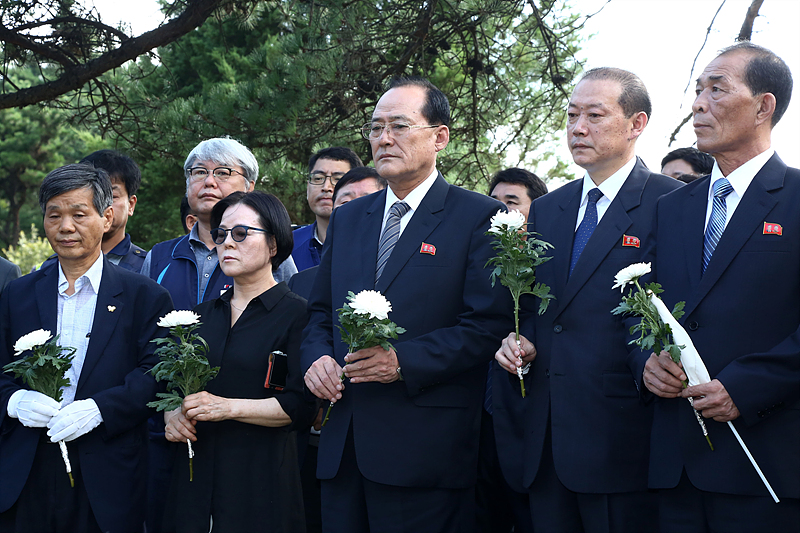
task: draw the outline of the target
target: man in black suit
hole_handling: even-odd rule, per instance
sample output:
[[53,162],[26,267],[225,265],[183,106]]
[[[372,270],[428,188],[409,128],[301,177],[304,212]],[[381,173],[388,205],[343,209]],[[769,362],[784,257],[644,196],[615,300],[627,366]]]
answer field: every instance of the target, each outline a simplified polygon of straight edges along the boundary
[[[508,293],[499,284],[493,289],[484,266],[493,253],[489,236],[490,217],[505,207],[491,198],[447,184],[436,168],[436,156],[449,142],[449,103],[441,91],[422,77],[395,80],[376,105],[371,121],[361,129],[370,142],[377,171],[390,182],[388,189],[336,208],[331,218],[318,274],[309,303],[311,314],[301,351],[307,387],[318,397],[336,402],[320,440],[318,476],[322,481],[322,519],[325,532],[383,531],[469,532],[474,528],[474,486],[476,478],[479,421],[488,360],[511,316]],[[350,354],[339,336],[337,311],[345,302],[349,290],[355,293],[377,289],[392,303],[390,318],[406,330],[388,351],[376,346]],[[346,385],[339,378],[342,371],[349,380]]]
[[[649,171],[635,155],[635,144],[647,124],[652,109],[646,88],[637,76],[621,69],[601,68],[586,72],[571,94],[568,110],[567,137],[574,162],[586,170],[583,179],[572,182],[532,202],[528,227],[554,246],[549,253],[553,258],[537,269],[537,281],[547,284],[555,298],[543,315],[537,314],[538,302],[523,302],[521,348],[517,347],[514,333],[509,334],[495,356],[502,367],[495,369],[494,420],[501,464],[511,487],[529,491],[534,530],[538,532],[585,531],[612,531],[636,533],[651,530],[655,501],[647,491],[648,445],[653,410],[640,402],[623,319],[610,313],[620,302],[620,292],[611,288],[617,271],[641,259],[658,197],[680,186],[678,181]],[[521,398],[516,367],[531,363],[525,378],[527,398]]]
[[[787,65],[771,51],[745,41],[724,50],[705,69],[697,80],[693,122],[699,148],[716,159],[710,176],[698,180],[660,200],[657,211],[654,271],[669,309],[679,300],[687,302],[682,320],[712,378],[710,382],[682,389],[683,370],[663,352],[659,355],[644,353],[638,358],[639,377],[656,398],[650,458],[650,487],[661,489],[661,532],[800,532],[800,289],[800,170],[786,166],[771,147],[771,131],[788,106],[792,90],[792,76]],[[734,425],[781,501],[775,504],[727,424],[730,420]],[[687,399],[693,396],[695,408],[703,415],[714,450],[710,451]]]
[[[145,491],[147,456],[147,402],[154,400],[158,386],[148,371],[157,361],[151,339],[166,333],[156,322],[173,308],[169,293],[151,280],[112,264],[101,252],[102,237],[113,221],[111,182],[103,170],[81,164],[58,168],[46,176],[39,194],[46,236],[58,257],[35,272],[12,282],[0,297],[0,367],[29,353],[14,355],[14,344],[21,336],[42,328],[58,336],[58,344],[76,349],[60,404],[4,373],[0,378],[0,532],[46,531],[51,532],[142,531],[146,512]],[[71,488],[58,447],[53,442],[67,441],[75,485]]]

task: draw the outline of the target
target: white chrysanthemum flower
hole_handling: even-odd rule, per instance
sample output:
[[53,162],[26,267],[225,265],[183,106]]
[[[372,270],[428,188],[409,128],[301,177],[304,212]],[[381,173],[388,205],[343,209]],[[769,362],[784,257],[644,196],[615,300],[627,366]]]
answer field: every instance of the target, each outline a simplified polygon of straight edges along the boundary
[[192,325],[198,323],[200,316],[191,311],[185,310],[173,310],[158,321],[158,326],[163,327],[170,328],[178,326],[183,326]]
[[632,284],[642,276],[651,272],[651,263],[636,263],[628,266],[619,271],[615,277],[615,283],[612,288],[612,289],[620,287],[622,293],[627,284]]
[[356,294],[349,304],[356,314],[368,315],[372,318],[376,318],[382,320],[387,318],[392,309],[390,302],[378,291],[370,290],[364,290]]
[[525,216],[518,210],[512,210],[505,213],[501,208],[491,219],[491,225],[489,232],[497,234],[515,232],[523,228],[526,223]]
[[14,345],[15,355],[19,355],[25,351],[44,344],[52,337],[51,332],[48,330],[39,329],[20,337]]

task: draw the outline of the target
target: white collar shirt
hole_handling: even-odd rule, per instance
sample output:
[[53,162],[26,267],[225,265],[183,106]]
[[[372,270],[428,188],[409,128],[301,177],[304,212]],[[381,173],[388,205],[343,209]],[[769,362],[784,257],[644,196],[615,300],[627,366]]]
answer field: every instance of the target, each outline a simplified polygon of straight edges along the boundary
[[[402,201],[406,203],[410,208],[408,212],[400,219],[400,234],[397,236],[402,235],[405,228],[412,217],[414,212],[418,209],[422,201],[434,183],[438,176],[438,171],[434,168],[433,172],[421,183],[406,196]],[[386,224],[390,208],[395,202],[400,201],[390,187],[387,187],[387,192],[382,225],[381,230],[381,235]]]
[[58,344],[65,347],[72,347],[76,349],[71,367],[67,370],[66,375],[70,382],[69,386],[64,388],[62,396],[62,407],[74,401],[78,383],[84,363],[94,319],[98,293],[103,273],[103,253],[98,258],[86,272],[74,282],[74,292],[71,296],[66,294],[69,285],[59,262],[58,269],[59,275],[57,307],[57,324]]
[[715,160],[711,174],[707,196],[707,209],[704,230],[707,226],[711,215],[713,204],[713,185],[721,178],[726,177],[733,189],[725,198],[726,208],[726,216],[725,227],[726,227],[745,192],[756,175],[771,157],[774,153],[774,149],[771,148],[754,157],[733,171],[727,176],[723,176],[721,170]]
[[597,187],[604,195],[598,200],[597,205],[598,224],[630,174],[636,162],[635,156],[608,178],[602,182],[598,187],[586,172],[583,179],[583,188],[579,210],[575,228],[577,230],[584,217],[588,200],[588,192]]

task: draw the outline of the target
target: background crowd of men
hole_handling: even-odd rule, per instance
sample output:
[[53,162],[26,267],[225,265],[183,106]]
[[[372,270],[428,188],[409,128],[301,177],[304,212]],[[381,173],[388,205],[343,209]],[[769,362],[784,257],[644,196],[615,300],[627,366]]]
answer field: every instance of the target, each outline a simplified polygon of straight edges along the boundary
[[[371,145],[374,168],[365,167],[352,149],[332,146],[314,154],[308,164],[307,199],[315,222],[295,230],[292,255],[274,274],[308,302],[308,318],[299,355],[307,395],[318,398],[320,409],[314,427],[298,432],[297,443],[307,530],[331,532],[787,532],[800,530],[800,173],[786,166],[770,146],[771,131],[789,105],[793,78],[784,62],[768,50],[746,42],[723,50],[698,77],[693,108],[697,146],[668,153],[656,174],[636,154],[636,141],[645,131],[652,110],[647,90],[637,75],[614,67],[586,71],[572,92],[567,111],[567,141],[574,161],[586,174],[551,192],[536,175],[518,168],[497,173],[486,196],[448,184],[435,162],[450,140],[450,108],[446,96],[429,81],[416,77],[394,79],[361,131]],[[185,235],[157,244],[147,253],[132,243],[125,226],[134,212],[140,177],[136,163],[119,153],[105,150],[49,173],[39,193],[46,235],[57,255],[26,277],[6,261],[0,261],[0,366],[17,358],[12,347],[20,335],[47,328],[77,350],[64,400],[60,404],[4,374],[0,384],[0,531],[143,531],[160,531],[175,446],[164,438],[164,418],[145,407],[160,387],[147,371],[156,362],[150,339],[167,333],[155,323],[171,309],[192,309],[225,293],[234,282],[221,271],[211,231],[211,209],[229,194],[254,190],[259,166],[251,151],[230,137],[201,141],[186,158]],[[611,314],[621,296],[612,286],[617,271],[636,262],[649,262],[669,308],[685,300],[683,323],[710,371],[712,382],[684,388],[684,371],[666,352],[648,353],[631,344],[630,319]],[[520,342],[514,332],[511,298],[504,286],[491,284],[485,264],[495,254],[488,231],[491,217],[505,208],[521,210],[532,230],[554,246],[536,279],[550,287],[555,299],[542,315],[532,297],[521,301]],[[392,303],[391,319],[406,330],[388,351],[377,346],[351,353],[339,334],[337,312],[349,294],[376,289]],[[781,501],[775,504],[726,425],[732,420]],[[76,488],[66,490],[59,448],[48,443],[69,440]],[[715,450],[709,450],[687,398],[705,419]],[[321,406],[336,405],[320,432]],[[517,368],[523,368],[527,397],[520,395]]]

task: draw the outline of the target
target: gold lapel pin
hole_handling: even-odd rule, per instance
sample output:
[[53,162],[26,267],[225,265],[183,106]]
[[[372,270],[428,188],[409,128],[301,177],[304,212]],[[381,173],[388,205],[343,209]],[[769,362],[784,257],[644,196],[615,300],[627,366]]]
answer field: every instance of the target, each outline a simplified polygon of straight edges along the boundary
[[113,313],[116,309],[116,306],[113,306],[109,305],[108,307],[108,311]]

